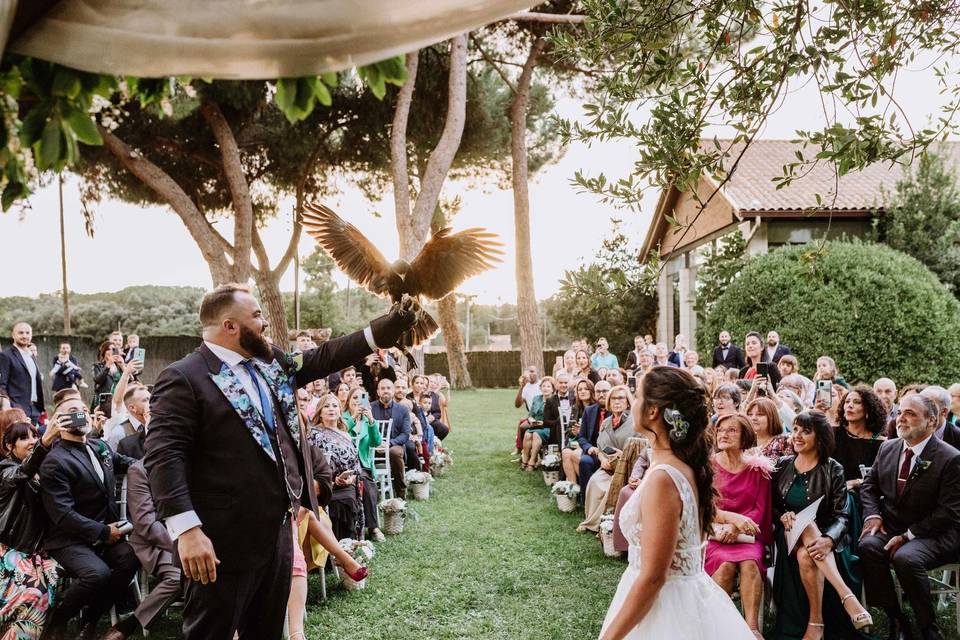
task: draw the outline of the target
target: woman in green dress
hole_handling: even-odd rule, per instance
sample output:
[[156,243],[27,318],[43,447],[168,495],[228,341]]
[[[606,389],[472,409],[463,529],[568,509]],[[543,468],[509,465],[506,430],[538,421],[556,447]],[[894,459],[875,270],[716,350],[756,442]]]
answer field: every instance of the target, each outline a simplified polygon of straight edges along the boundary
[[[777,548],[773,592],[778,608],[775,628],[767,637],[773,639],[818,640],[822,638],[860,638],[860,629],[872,624],[872,618],[859,602],[838,569],[837,554],[849,553],[847,534],[848,523],[847,494],[842,465],[830,458],[834,444],[833,430],[825,415],[818,411],[806,411],[795,418],[792,436],[795,455],[779,459],[773,478],[775,538]],[[798,514],[821,498],[813,521],[798,521]],[[786,536],[796,527],[803,527],[795,546],[789,549]]]
[[382,436],[372,415],[366,390],[361,386],[350,390],[347,396],[345,405],[347,409],[342,416],[349,433],[355,442],[362,471],[361,488],[365,527],[370,538],[376,541],[381,541],[385,538],[379,528],[378,513],[378,487],[376,481],[377,474],[374,464],[374,449],[382,445]]
[[521,468],[532,472],[536,464],[538,455],[543,444],[553,442],[553,431],[558,427],[560,419],[559,404],[559,399],[556,394],[556,383],[553,377],[547,376],[540,381],[541,395],[535,396],[531,402],[528,419],[529,427],[524,435],[521,463]]

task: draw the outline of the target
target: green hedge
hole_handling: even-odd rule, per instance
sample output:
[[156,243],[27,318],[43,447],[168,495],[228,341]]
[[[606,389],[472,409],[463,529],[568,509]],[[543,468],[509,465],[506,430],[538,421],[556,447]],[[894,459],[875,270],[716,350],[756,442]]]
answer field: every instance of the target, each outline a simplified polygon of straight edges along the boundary
[[719,298],[698,332],[698,343],[713,345],[720,330],[729,330],[741,346],[746,331],[778,330],[784,343],[790,346],[799,359],[802,372],[809,376],[815,371],[815,361],[821,355],[831,355],[838,363],[839,371],[849,381],[870,381],[885,375],[901,385],[913,382],[948,384],[960,381],[960,304],[936,276],[913,257],[881,245],[829,241],[824,245],[786,247],[752,259],[740,275]]

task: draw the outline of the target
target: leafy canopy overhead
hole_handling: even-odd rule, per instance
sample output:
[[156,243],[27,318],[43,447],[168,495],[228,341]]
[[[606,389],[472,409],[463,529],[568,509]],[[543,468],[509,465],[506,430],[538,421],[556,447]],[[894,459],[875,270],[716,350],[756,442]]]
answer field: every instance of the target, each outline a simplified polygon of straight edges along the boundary
[[[734,168],[739,155],[730,155],[734,145],[752,141],[763,129],[771,113],[781,107],[790,92],[806,85],[817,88],[821,99],[812,107],[823,112],[821,127],[796,133],[797,160],[786,167],[777,184],[786,185],[814,162],[830,162],[840,176],[878,161],[903,161],[957,129],[956,114],[960,106],[960,87],[956,67],[960,41],[960,8],[956,2],[892,0],[862,2],[786,0],[743,2],[736,0],[582,0],[588,19],[580,30],[556,33],[557,50],[601,70],[595,95],[584,105],[585,123],[563,123],[564,137],[588,142],[625,138],[635,143],[638,156],[630,174],[620,179],[578,174],[575,182],[617,204],[637,207],[648,182],[662,188],[673,182],[682,190],[691,190],[701,175],[710,175],[722,184]],[[929,67],[939,86],[939,103],[930,104],[930,123],[911,123],[896,97],[896,79],[902,71]],[[737,132],[730,143],[700,144],[709,127],[723,125]],[[636,114],[647,111],[650,118],[640,123]]]

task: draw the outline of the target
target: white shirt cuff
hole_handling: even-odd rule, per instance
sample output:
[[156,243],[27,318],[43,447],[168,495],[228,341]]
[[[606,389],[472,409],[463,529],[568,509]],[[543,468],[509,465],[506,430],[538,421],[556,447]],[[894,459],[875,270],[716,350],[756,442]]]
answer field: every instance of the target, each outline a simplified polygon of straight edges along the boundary
[[190,511],[171,516],[165,519],[166,526],[171,538],[175,540],[181,535],[191,529],[201,526],[202,524],[195,511]]
[[878,519],[882,517],[878,515],[872,515],[870,516],[869,516],[864,519],[864,523],[865,523],[871,519]]
[[916,536],[908,529],[905,534],[905,538],[906,537],[908,541],[910,541],[914,540]]
[[379,347],[376,344],[370,326],[364,327],[363,333],[366,340],[372,351],[377,351]]

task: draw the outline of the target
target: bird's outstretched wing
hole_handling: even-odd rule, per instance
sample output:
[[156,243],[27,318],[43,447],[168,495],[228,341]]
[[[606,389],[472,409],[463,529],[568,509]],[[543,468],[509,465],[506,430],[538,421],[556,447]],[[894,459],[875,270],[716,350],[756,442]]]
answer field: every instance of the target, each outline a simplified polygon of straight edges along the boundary
[[439,300],[453,291],[468,278],[477,275],[499,263],[503,254],[499,247],[503,246],[497,239],[496,235],[481,228],[472,228],[454,234],[449,227],[440,230],[430,238],[412,263],[410,271],[406,277],[406,289],[412,295],[421,295],[429,299]]
[[390,265],[376,247],[355,227],[342,219],[328,207],[318,203],[306,204],[301,217],[301,222],[306,230],[331,257],[336,263],[339,269],[358,284],[376,295],[384,296],[388,294],[386,277],[389,272]]

